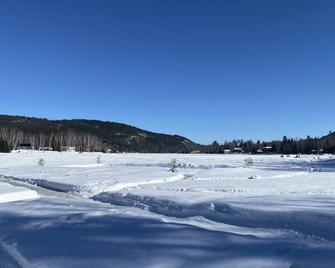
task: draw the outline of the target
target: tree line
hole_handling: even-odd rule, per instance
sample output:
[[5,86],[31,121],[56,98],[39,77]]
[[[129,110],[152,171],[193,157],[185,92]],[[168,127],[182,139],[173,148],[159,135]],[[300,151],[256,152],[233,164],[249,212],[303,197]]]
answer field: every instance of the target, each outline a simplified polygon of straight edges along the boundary
[[304,139],[296,139],[288,138],[285,136],[280,140],[276,140],[268,142],[266,141],[259,141],[259,140],[255,142],[251,140],[235,140],[221,144],[216,141],[206,147],[205,153],[224,153],[228,150],[232,152],[237,148],[240,148],[245,153],[249,153],[253,154],[262,153],[287,154],[313,154],[324,153],[335,154],[335,133],[330,132],[329,135],[319,138],[313,138],[308,136]]
[[62,146],[75,147],[77,151],[94,152],[130,152],[153,153],[189,153],[193,152],[208,153],[224,153],[228,150],[233,152],[235,148],[238,148],[246,153],[261,153],[291,154],[330,153],[335,154],[335,133],[330,132],[328,135],[320,138],[313,138],[309,136],[304,139],[291,139],[284,136],[282,140],[267,141],[235,140],[229,142],[219,143],[215,140],[212,144],[206,145],[202,145],[195,143],[184,137],[176,135],[170,135],[155,133],[120,123],[78,119],[70,120],[52,120],[18,116],[0,115],[0,152],[7,152],[18,147],[18,145],[24,143],[29,144],[36,149],[43,147],[50,147],[56,151],[60,151]]
[[[270,142],[260,141],[255,142],[251,140],[235,140],[221,144],[215,141],[211,144],[206,146],[202,146],[199,152],[213,154],[222,154],[228,151],[233,152],[236,148],[240,148],[245,153],[257,154],[258,153],[289,154],[317,154],[322,153],[335,154],[335,133],[331,133],[323,138],[313,138],[309,136],[304,139],[289,139],[285,135],[281,141],[275,140]],[[9,152],[13,149],[15,149],[19,143],[27,143],[31,144],[33,148],[37,149],[41,147],[50,147],[56,151],[60,151],[62,146],[75,147],[77,151],[95,152],[93,151],[106,152],[111,146],[103,143],[101,139],[91,134],[80,133],[76,133],[72,131],[56,133],[52,133],[48,135],[40,133],[41,134],[29,134],[16,129],[8,129],[0,128],[0,152]]]
[[37,149],[44,147],[51,148],[56,151],[60,151],[62,146],[69,147],[75,147],[79,151],[91,152],[96,151],[103,151],[105,147],[101,140],[94,135],[87,133],[75,132],[70,130],[65,132],[64,131],[47,133],[33,133],[25,132],[16,128],[12,128],[0,127],[0,144],[4,144],[0,148],[1,151],[7,151],[12,149],[16,149],[20,144],[30,144],[32,148]]

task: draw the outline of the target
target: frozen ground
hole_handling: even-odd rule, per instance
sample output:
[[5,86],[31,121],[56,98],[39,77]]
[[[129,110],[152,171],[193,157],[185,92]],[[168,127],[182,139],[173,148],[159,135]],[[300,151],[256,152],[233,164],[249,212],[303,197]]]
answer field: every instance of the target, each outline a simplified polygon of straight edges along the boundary
[[[16,152],[9,154],[0,154],[0,172],[1,176],[0,195],[10,189],[17,189],[40,195],[39,199],[20,201],[0,204],[0,267],[242,267],[335,267],[335,158],[331,156],[320,156],[282,157],[275,155],[264,156],[228,155],[117,154],[36,152]],[[178,162],[178,173],[169,172],[169,164],[174,157]],[[244,160],[250,156],[254,164],[247,166]],[[37,164],[41,157],[47,162],[43,167]]]

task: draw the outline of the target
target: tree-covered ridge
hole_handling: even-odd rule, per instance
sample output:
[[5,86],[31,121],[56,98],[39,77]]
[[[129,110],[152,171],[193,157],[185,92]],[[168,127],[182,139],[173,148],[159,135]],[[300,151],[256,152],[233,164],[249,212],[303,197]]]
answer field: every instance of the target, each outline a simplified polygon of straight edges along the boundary
[[123,152],[181,153],[187,153],[196,150],[200,150],[201,146],[181,136],[154,133],[124,124],[94,120],[77,119],[71,120],[51,120],[28,117],[0,115],[0,137],[9,144],[10,147],[14,149],[20,144],[27,143],[31,144],[34,148],[47,147],[51,147],[55,150],[59,150],[63,146],[72,146],[81,151],[100,151]]

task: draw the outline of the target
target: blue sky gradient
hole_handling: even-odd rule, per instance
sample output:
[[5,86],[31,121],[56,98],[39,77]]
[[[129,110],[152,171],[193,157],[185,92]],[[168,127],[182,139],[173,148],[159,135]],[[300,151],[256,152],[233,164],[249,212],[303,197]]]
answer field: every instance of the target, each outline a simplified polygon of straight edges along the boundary
[[235,138],[272,140],[286,135],[291,137],[320,136],[334,129],[335,104],[335,1],[285,0],[244,0],[209,1],[173,0],[166,1],[146,0],[137,1],[121,0],[82,0],[32,1],[2,0],[0,6],[0,113],[45,117],[53,119],[68,118],[83,118],[107,120],[130,124],[152,131],[186,136],[198,142],[208,143],[216,139],[221,142]]

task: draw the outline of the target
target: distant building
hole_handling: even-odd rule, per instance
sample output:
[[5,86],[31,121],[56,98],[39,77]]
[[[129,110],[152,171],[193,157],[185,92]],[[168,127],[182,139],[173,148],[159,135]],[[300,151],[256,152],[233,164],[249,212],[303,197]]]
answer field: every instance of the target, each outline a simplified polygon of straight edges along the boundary
[[264,146],[262,150],[263,152],[264,153],[271,153],[272,152],[272,148],[274,147],[271,146],[265,146],[265,148]]
[[51,147],[39,147],[38,150],[41,151],[53,151],[53,148]]
[[224,154],[230,154],[231,152],[231,150],[229,149],[224,149]]
[[31,143],[20,143],[16,146],[16,150],[33,150],[34,148]]
[[260,149],[256,151],[258,154],[262,154],[264,152],[262,151],[264,150]]
[[198,150],[194,150],[196,151],[192,151],[191,154],[198,154],[202,153]]
[[61,146],[61,147],[60,151],[63,152],[75,152],[76,151],[76,147],[66,146]]
[[235,147],[234,149],[234,153],[244,153],[243,149],[239,147]]

